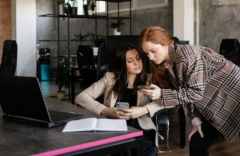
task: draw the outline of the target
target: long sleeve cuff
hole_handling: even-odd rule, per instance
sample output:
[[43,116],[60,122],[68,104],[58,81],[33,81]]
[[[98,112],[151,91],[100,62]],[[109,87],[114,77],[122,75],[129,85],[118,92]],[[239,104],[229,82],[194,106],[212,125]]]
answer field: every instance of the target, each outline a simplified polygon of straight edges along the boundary
[[192,126],[196,126],[202,124],[202,122],[199,117],[195,117],[191,120]]

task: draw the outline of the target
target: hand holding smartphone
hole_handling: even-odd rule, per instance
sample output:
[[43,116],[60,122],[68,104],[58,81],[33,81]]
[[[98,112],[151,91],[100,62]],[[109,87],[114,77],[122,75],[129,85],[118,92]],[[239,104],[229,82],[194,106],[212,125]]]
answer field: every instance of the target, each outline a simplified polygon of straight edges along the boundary
[[129,103],[125,102],[117,102],[116,105],[118,111],[121,111],[123,109],[121,108],[129,109]]

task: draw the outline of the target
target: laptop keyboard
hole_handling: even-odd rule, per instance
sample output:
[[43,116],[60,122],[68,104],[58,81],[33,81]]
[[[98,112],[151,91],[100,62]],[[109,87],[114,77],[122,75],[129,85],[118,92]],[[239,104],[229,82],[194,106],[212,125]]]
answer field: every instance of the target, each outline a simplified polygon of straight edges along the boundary
[[51,119],[54,123],[55,122],[66,120],[70,118],[66,117],[55,115],[51,115]]
[[51,118],[52,121],[55,122],[66,120],[71,119],[75,117],[79,117],[81,115],[79,114],[75,114],[64,112],[62,112],[50,110],[49,111]]

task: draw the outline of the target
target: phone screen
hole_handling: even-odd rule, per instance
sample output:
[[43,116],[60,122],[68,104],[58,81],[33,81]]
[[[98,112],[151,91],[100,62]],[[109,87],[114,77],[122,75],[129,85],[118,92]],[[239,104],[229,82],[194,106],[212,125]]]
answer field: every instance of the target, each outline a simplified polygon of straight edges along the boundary
[[117,102],[116,105],[118,111],[121,111],[122,108],[127,108],[128,110],[129,106],[129,103],[125,102]]
[[150,89],[145,85],[140,85],[136,87],[140,90],[141,89]]

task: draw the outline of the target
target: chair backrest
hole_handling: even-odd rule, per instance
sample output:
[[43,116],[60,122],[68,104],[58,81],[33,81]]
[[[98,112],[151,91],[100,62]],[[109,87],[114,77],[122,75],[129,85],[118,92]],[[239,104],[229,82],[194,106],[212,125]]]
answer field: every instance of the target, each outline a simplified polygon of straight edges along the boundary
[[130,43],[134,44],[138,46],[138,37],[140,36],[136,35],[121,35],[119,36],[107,36],[107,48],[109,63],[109,70],[112,71],[113,63],[114,63],[113,60],[115,59],[113,59],[117,49],[118,49],[118,47],[125,43]]
[[231,61],[237,65],[240,66],[240,44],[238,39],[222,39],[222,41],[220,45],[220,51],[219,53],[225,57],[227,59]]
[[106,39],[96,39],[98,40],[94,40],[95,44],[95,47],[99,47],[103,44],[102,43],[106,42]]
[[84,82],[83,83],[84,88],[88,87],[89,86],[96,81],[96,69],[95,58],[93,52],[93,47],[89,45],[80,45],[78,46],[77,55],[77,61],[78,67],[80,74],[80,75]]
[[10,76],[15,74],[17,62],[17,44],[15,40],[5,40],[3,46],[2,63],[1,61],[0,75],[8,75]]
[[109,71],[109,67],[108,58],[109,56],[107,52],[106,46],[106,42],[105,42],[101,44],[98,51],[97,67],[97,71],[96,80],[98,80],[103,77],[106,72]]
[[189,41],[186,41],[180,40],[175,43],[179,44],[189,44]]

